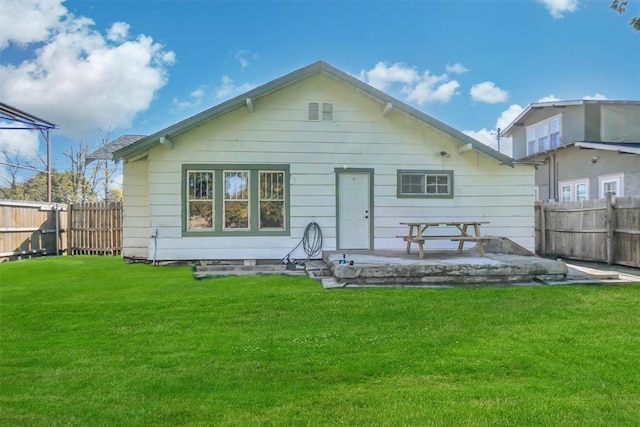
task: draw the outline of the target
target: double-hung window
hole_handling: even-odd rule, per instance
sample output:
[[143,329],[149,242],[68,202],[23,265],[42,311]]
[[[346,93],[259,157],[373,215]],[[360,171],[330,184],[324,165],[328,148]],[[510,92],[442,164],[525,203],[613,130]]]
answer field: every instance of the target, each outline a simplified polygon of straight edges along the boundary
[[194,230],[212,230],[214,221],[214,199],[213,195],[214,183],[214,176],[211,171],[201,170],[189,170],[187,174],[187,195],[186,206],[187,228]]
[[288,199],[289,165],[183,165],[184,189],[184,210],[183,231],[185,235],[289,235],[289,204]]
[[615,197],[619,197],[623,196],[623,180],[624,176],[620,174],[613,175],[601,176],[598,178],[599,184],[599,198],[606,198],[608,193]]
[[531,155],[551,149],[559,147],[561,143],[561,115],[557,115],[550,118],[533,124],[527,127],[526,132],[527,155]]
[[397,196],[407,198],[453,198],[453,171],[447,170],[436,171],[424,170],[398,170],[397,175]]
[[560,126],[561,122],[560,120],[560,116],[556,116],[550,119],[550,147],[555,148],[559,147],[560,143]]
[[559,182],[560,198],[560,202],[576,201],[580,201],[589,199],[589,179],[581,179],[579,180],[565,181]]

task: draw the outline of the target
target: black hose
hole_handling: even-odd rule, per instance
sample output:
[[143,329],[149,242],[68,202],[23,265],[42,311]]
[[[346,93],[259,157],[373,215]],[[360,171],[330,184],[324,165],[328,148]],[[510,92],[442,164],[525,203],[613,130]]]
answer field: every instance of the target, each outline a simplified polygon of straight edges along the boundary
[[322,249],[322,235],[320,227],[317,223],[311,222],[306,226],[302,239],[303,249],[308,258],[308,259],[312,257],[320,254]]
[[311,222],[305,228],[302,239],[299,242],[287,255],[280,259],[280,263],[282,263],[286,260],[288,260],[290,256],[301,244],[308,260],[312,257],[320,254],[322,250],[322,235],[320,227],[316,222]]

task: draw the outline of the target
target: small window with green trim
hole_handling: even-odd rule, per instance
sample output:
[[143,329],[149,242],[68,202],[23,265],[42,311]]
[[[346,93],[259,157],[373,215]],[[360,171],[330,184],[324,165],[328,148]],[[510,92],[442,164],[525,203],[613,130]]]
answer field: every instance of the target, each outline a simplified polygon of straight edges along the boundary
[[453,198],[453,171],[407,170],[398,170],[397,181],[397,196],[411,198],[411,197],[420,198]]

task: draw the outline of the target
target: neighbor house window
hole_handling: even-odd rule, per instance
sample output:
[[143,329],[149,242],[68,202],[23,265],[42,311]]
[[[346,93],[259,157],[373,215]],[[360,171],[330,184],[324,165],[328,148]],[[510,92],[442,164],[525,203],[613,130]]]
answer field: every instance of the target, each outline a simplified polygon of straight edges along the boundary
[[288,235],[289,222],[288,182],[289,169],[288,165],[183,165],[183,174],[185,182],[184,203],[185,218],[182,226],[185,233],[196,235],[241,235],[245,234],[260,235]]
[[555,148],[559,147],[560,143],[560,116],[556,116],[550,119],[550,144],[551,148]]
[[580,180],[576,180],[559,182],[559,186],[560,200],[562,202],[577,201],[586,200],[589,198],[589,193],[588,191],[589,183],[588,179],[582,179]]
[[527,147],[527,155],[532,155],[537,153],[546,151],[550,149],[559,147],[561,142],[561,115],[557,115],[550,118],[533,124],[526,129]]
[[619,197],[623,196],[623,174],[617,174],[615,175],[602,176],[598,178],[599,184],[599,198],[606,198],[608,193],[611,193],[615,197]]
[[437,171],[415,170],[398,170],[397,179],[397,197],[453,197],[453,171]]

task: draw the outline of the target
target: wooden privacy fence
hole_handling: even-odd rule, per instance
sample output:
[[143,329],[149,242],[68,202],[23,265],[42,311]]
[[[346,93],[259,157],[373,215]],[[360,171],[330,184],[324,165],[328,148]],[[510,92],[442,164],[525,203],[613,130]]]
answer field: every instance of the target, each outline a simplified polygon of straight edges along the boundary
[[0,261],[40,255],[53,255],[62,253],[66,247],[68,205],[64,204],[40,202],[20,201],[0,200]]
[[588,200],[577,202],[562,202],[556,203],[536,202],[535,211],[536,252],[543,256],[552,256],[589,261],[607,262],[609,264],[617,264],[635,267],[640,267],[640,197],[621,197],[601,200]]
[[100,203],[64,204],[37,202],[0,200],[0,261],[32,256],[63,254],[76,255],[122,255],[122,206],[121,202]]
[[121,255],[122,251],[122,202],[108,202],[106,203],[87,203],[70,205],[68,219],[68,255]]

